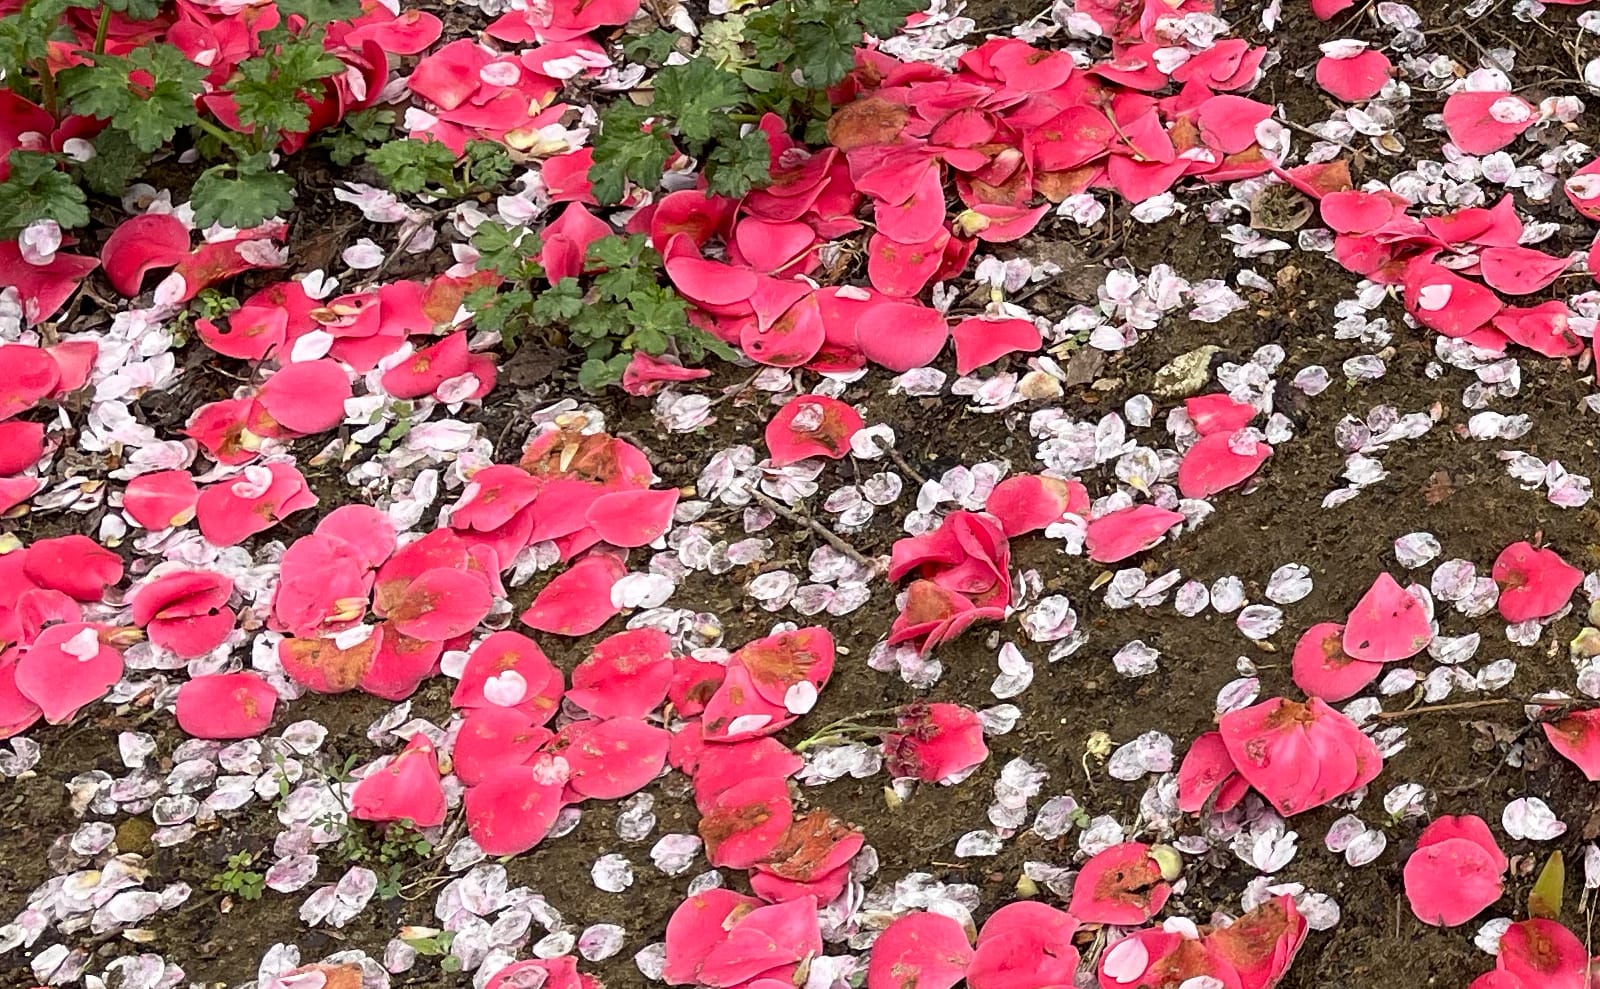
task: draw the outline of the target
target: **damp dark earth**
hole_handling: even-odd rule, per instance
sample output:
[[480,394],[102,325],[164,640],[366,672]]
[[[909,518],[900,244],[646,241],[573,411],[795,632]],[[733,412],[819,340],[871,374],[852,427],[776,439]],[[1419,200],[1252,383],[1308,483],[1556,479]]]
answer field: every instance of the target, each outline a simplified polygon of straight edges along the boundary
[[990,2],[383,0],[0,0],[0,986],[570,989],[671,985],[740,989],[1389,989],[1585,989],[1600,977],[1600,515],[1591,499],[1600,405],[1593,338],[1600,307],[1600,9],[1578,1],[1064,0],[1042,9]]

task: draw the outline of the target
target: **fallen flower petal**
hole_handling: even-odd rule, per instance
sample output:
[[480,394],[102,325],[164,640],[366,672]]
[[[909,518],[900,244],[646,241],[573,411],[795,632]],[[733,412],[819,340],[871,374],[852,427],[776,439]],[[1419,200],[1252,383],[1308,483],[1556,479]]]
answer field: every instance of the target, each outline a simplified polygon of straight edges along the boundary
[[175,712],[179,727],[192,737],[210,739],[238,739],[254,737],[264,733],[270,724],[277,701],[277,693],[268,682],[255,672],[242,672],[195,677],[179,687],[175,703]]

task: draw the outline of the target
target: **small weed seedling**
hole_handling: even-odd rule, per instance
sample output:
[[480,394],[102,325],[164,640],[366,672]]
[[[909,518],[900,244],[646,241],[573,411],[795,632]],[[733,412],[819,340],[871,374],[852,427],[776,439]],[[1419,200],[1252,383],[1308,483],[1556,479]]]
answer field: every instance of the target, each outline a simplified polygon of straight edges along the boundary
[[260,899],[264,891],[264,874],[253,870],[254,856],[246,851],[230,855],[224,868],[210,878],[207,887],[249,901]]

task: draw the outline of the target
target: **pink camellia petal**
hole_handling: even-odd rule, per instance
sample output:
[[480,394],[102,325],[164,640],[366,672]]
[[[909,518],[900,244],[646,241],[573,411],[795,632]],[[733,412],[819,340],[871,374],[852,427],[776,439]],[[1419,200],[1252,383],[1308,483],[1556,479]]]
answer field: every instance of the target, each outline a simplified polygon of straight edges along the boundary
[[[598,981],[590,975],[579,974],[576,959],[568,954],[545,959],[530,959],[514,962],[498,970],[483,989],[522,989],[529,986],[539,986],[545,989],[604,989]],[[346,989],[334,985],[330,982],[324,989]],[[359,989],[356,985],[347,989]]]
[[1492,859],[1482,848],[1468,840],[1456,838],[1419,846],[1406,862],[1404,869],[1404,884],[1409,905],[1417,919],[1433,926],[1454,927],[1466,923],[1499,898],[1502,892],[1501,873],[1494,868]]
[[958,921],[942,914],[914,912],[895,919],[875,941],[868,962],[866,988],[875,989],[951,989],[963,980],[975,954],[966,931]]
[[351,796],[351,815],[358,819],[379,822],[409,821],[418,828],[433,827],[443,823],[446,815],[446,802],[434,747],[425,735],[419,733],[411,738],[405,748],[381,767],[365,776],[356,786]]
[[[703,246],[715,236],[725,232],[734,212],[735,202],[727,197],[710,195],[698,189],[686,189],[669,193],[657,201],[655,209],[650,218],[650,234],[653,245],[659,252],[674,235],[685,234],[694,245]],[[549,173],[552,159],[546,159],[543,172]]]
[[541,251],[539,260],[547,279],[553,284],[565,278],[576,277],[584,272],[587,249],[591,244],[613,232],[609,224],[595,216],[581,203],[569,203],[558,218],[544,227],[540,234]]
[[658,775],[665,765],[671,734],[638,718],[619,717],[576,721],[563,726],[546,748],[548,752],[563,756],[570,767],[569,790],[580,798],[618,799],[638,791]]
[[794,974],[801,963],[822,953],[822,941],[815,897],[804,896],[791,901],[759,906],[735,920],[724,939],[708,952],[699,967],[698,978],[702,984],[710,986],[734,986],[755,985],[751,980],[774,981],[784,985],[795,985]]
[[793,809],[786,782],[780,777],[752,777],[729,787],[715,796],[704,810],[698,826],[708,860],[716,867],[747,869],[764,859],[774,850],[793,819]]
[[361,674],[358,685],[363,691],[387,700],[398,701],[408,698],[416,691],[423,681],[437,672],[444,644],[417,639],[403,634],[387,621],[377,627],[373,636],[378,645],[365,672]]
[[1426,258],[1419,258],[1407,267],[1405,281],[1405,305],[1419,322],[1447,336],[1463,337],[1488,324],[1504,305],[1495,293],[1482,285],[1464,278]]
[[1183,497],[1202,499],[1242,483],[1254,474],[1273,453],[1271,446],[1263,441],[1252,439],[1240,443],[1232,436],[1220,432],[1204,436],[1186,451],[1179,465],[1178,484]]
[[529,715],[521,709],[489,706],[469,709],[458,733],[451,754],[452,769],[463,783],[470,787],[478,784],[501,768],[521,766],[554,737],[554,733],[545,728],[534,725]]
[[23,561],[22,573],[39,586],[60,591],[78,601],[90,602],[101,600],[107,587],[121,582],[124,570],[121,557],[86,536],[76,534],[38,540],[31,544]]
[[808,394],[791,399],[767,424],[764,434],[774,466],[785,466],[813,456],[839,460],[850,451],[850,438],[864,426],[864,420],[854,408],[838,399]]
[[1229,436],[1246,427],[1259,413],[1257,409],[1247,403],[1235,401],[1225,393],[1214,393],[1185,399],[1185,410],[1197,433],[1204,438],[1219,434]]
[[487,582],[480,575],[455,569],[437,568],[425,572],[409,585],[400,601],[388,611],[388,617],[399,632],[424,641],[439,642],[470,632],[489,612],[493,604],[493,596]]
[[1460,91],[1446,98],[1442,113],[1445,126],[1451,141],[1464,152],[1474,155],[1484,155],[1504,148],[1539,118],[1538,108],[1516,95],[1500,91]]
[[819,692],[831,676],[835,659],[835,646],[832,636],[824,627],[812,626],[778,633],[744,644],[729,661],[730,666],[736,664],[748,673],[752,687],[761,697],[774,704],[783,705],[789,700],[790,692],[798,683],[809,683]]
[[1082,867],[1074,882],[1072,898],[1067,911],[1082,922],[1132,926],[1144,923],[1161,910],[1171,893],[1171,886],[1163,880],[1161,866],[1150,854],[1150,847],[1141,843],[1129,842],[1113,846],[1092,856]]
[[874,216],[877,230],[899,243],[908,244],[921,242],[933,237],[943,228],[946,216],[945,195],[939,167],[931,161],[910,177],[911,183],[900,190],[904,198],[891,202],[880,200],[875,203]]
[[1422,651],[1433,638],[1431,623],[1422,602],[1402,588],[1388,573],[1381,573],[1347,618],[1342,640],[1343,651],[1351,658],[1368,662],[1381,663],[1407,659]]
[[579,636],[595,631],[621,610],[612,602],[611,589],[627,572],[626,566],[615,556],[596,552],[585,557],[549,582],[538,594],[531,605],[520,617],[522,622],[535,629],[560,635]]
[[738,917],[745,916],[760,905],[760,900],[723,888],[712,888],[688,897],[675,909],[666,926],[665,939],[665,962],[661,977],[668,985],[689,985],[697,982],[701,965],[712,950],[724,941]]
[[[36,326],[53,316],[77,290],[82,280],[99,265],[95,259],[71,254],[65,251],[57,251],[46,265],[34,265],[24,260],[17,239],[0,241],[0,269],[6,272],[8,286],[14,286],[19,294],[23,319],[28,327]],[[0,404],[0,420],[6,417]]]
[[650,356],[642,351],[635,350],[623,372],[621,386],[627,394],[643,397],[654,395],[665,383],[700,380],[711,376],[711,372],[705,369],[684,367],[678,364]]
[[702,729],[708,739],[727,741],[753,738],[771,734],[793,722],[796,717],[781,701],[770,700],[757,690],[749,670],[741,663],[730,663],[716,691],[707,699],[702,719]]
[[1202,102],[1195,112],[1195,121],[1199,128],[1201,137],[1206,145],[1227,155],[1233,155],[1244,151],[1256,143],[1255,130],[1258,125],[1271,117],[1273,110],[1271,105],[1234,94],[1218,94]]
[[0,421],[7,420],[32,407],[55,392],[60,379],[60,367],[43,348],[24,344],[0,343],[0,381],[5,383],[0,392]]
[[1488,247],[1479,254],[1479,273],[1487,285],[1501,292],[1514,295],[1531,294],[1548,287],[1570,267],[1571,259],[1567,257],[1556,257],[1534,249],[1520,246]]
[[1186,813],[1198,813],[1213,794],[1238,772],[1219,732],[1211,731],[1198,736],[1191,745],[1180,765],[1178,780],[1180,810]]
[[1318,203],[1322,218],[1335,232],[1343,234],[1367,234],[1385,227],[1398,215],[1403,215],[1406,204],[1391,195],[1357,190],[1343,189],[1326,193]]
[[39,707],[46,721],[51,724],[61,724],[69,720],[84,706],[104,696],[122,676],[124,669],[122,654],[105,640],[106,634],[101,627],[79,622],[67,622],[45,628],[19,658],[15,667],[15,686],[20,693]]
[[600,495],[591,504],[586,515],[587,521],[603,541],[615,546],[630,548],[646,546],[666,532],[679,499],[679,491],[674,488],[650,490],[615,491]]
[[81,388],[87,383],[99,353],[99,344],[91,340],[65,340],[49,346],[45,349],[58,366],[59,376],[53,396],[58,398]]
[[1357,694],[1375,680],[1383,670],[1383,664],[1355,659],[1344,651],[1343,642],[1345,627],[1340,623],[1324,622],[1309,628],[1296,644],[1291,661],[1292,679],[1307,695],[1331,702],[1343,701]]
[[454,707],[473,709],[487,707],[516,708],[526,712],[534,725],[542,725],[556,714],[564,687],[562,675],[533,640],[517,632],[501,631],[489,635],[471,653],[451,698]]
[[0,422],[0,476],[16,475],[35,465],[43,457],[45,449],[45,427],[38,423],[16,420]]
[[37,722],[43,714],[40,707],[21,692],[16,686],[16,668],[20,650],[12,649],[0,652],[0,739],[9,738],[27,729]]
[[1285,817],[1321,806],[1371,781],[1382,769],[1382,758],[1375,744],[1348,719],[1315,697],[1304,704],[1277,698],[1227,713],[1219,719],[1219,731],[1240,775]]
[[21,476],[9,478],[0,477],[0,516],[26,501],[43,488],[45,483],[42,479]]
[[105,243],[101,253],[102,266],[113,287],[121,294],[130,298],[139,294],[146,274],[152,270],[173,267],[190,254],[190,231],[174,215],[153,213],[130,217],[117,226]]
[[1079,481],[1066,481],[1044,475],[1023,474],[1010,477],[994,487],[985,504],[985,511],[999,520],[1006,537],[1013,537],[1041,530],[1058,521],[1068,513],[1082,515],[1088,511],[1090,503],[1086,487]]
[[1080,956],[1071,941],[1081,921],[1069,913],[1038,902],[1020,901],[1004,905],[988,918],[978,936],[976,952],[966,972],[969,989],[1036,989],[1041,986],[1073,986]]
[[1556,721],[1542,724],[1543,731],[1552,748],[1579,768],[1591,782],[1600,782],[1600,710],[1586,709],[1570,712]]
[[152,530],[159,530],[186,523],[194,517],[199,491],[191,475],[181,470],[166,470],[138,476],[128,482],[123,497],[123,508],[139,525]]
[[1203,939],[1212,963],[1232,969],[1237,976],[1240,989],[1271,989],[1282,981],[1309,932],[1309,925],[1298,911],[1293,895],[1281,894],[1261,903],[1228,925],[1214,930]]
[[1170,530],[1184,521],[1184,517],[1179,513],[1148,504],[1140,504],[1112,512],[1088,522],[1085,546],[1092,561],[1103,563],[1117,562],[1156,545]]
[[1567,606],[1573,593],[1583,581],[1583,572],[1563,560],[1554,550],[1534,547],[1525,540],[1506,547],[1498,556],[1492,568],[1491,575],[1500,588],[1498,605],[1501,616],[1511,623],[1548,618]]
[[759,272],[787,276],[800,267],[801,260],[816,243],[816,234],[808,224],[801,222],[776,222],[746,215],[738,221],[734,231],[734,243],[744,262]]
[[180,571],[167,574],[141,587],[132,599],[134,624],[147,628],[151,641],[186,658],[202,656],[223,642],[232,630],[236,616],[226,605],[233,592],[233,581],[224,575],[209,571]]
[[413,355],[388,369],[381,378],[381,385],[384,391],[397,398],[414,399],[433,394],[444,382],[468,372],[472,356],[469,352],[466,331],[459,331],[417,351]]
[[945,703],[917,704],[902,707],[897,717],[898,730],[882,736],[887,769],[895,777],[916,779],[926,782],[937,782],[961,775],[982,763],[988,754],[980,722],[975,712],[960,705]]
[[[1593,220],[1600,220],[1600,158],[1596,158],[1575,171],[1562,185],[1570,203],[1587,218]],[[1591,265],[1590,272],[1600,278],[1600,268]]]
[[594,716],[604,718],[630,717],[642,718],[657,708],[665,698],[674,673],[671,639],[658,629],[640,628],[617,633],[596,644],[589,655],[572,670],[572,687],[566,694],[570,700]]
[[316,506],[318,500],[299,471],[288,463],[279,462],[260,467],[247,468],[243,477],[215,483],[201,492],[196,503],[196,514],[202,534],[215,546],[232,546],[255,534],[263,531],[293,512]]
[[465,816],[469,833],[486,854],[496,856],[520,854],[538,845],[552,828],[564,803],[565,774],[547,761],[540,760],[531,765],[508,766],[497,769],[481,782],[467,789],[464,799]]
[[856,344],[868,360],[892,371],[901,372],[929,365],[943,349],[949,337],[948,323],[942,313],[929,307],[909,302],[883,301],[864,308],[855,324]]
[[299,637],[314,637],[327,633],[342,631],[358,623],[366,616],[374,575],[350,555],[347,545],[334,538],[313,533],[294,542],[283,555],[280,567],[280,579],[272,600],[272,617],[277,626]]
[[741,331],[739,343],[746,355],[759,363],[777,367],[798,367],[812,360],[822,348],[826,334],[815,293],[807,293],[791,304],[775,319],[766,324],[761,318],[747,322]]
[[911,244],[902,244],[876,232],[868,239],[868,277],[872,287],[885,294],[899,298],[916,297],[938,273],[943,264],[945,248],[951,239],[949,232],[941,229],[931,239]]
[[336,508],[321,519],[314,530],[316,534],[334,539],[341,543],[363,568],[372,569],[381,565],[394,553],[397,545],[395,526],[386,513],[372,506],[357,504],[348,504]]
[[1468,985],[1468,989],[1529,989],[1528,985],[1511,973],[1500,970],[1492,970],[1481,975]]
[[1493,318],[1493,326],[1514,342],[1546,356],[1555,358],[1574,357],[1582,353],[1587,345],[1573,330],[1571,322],[1573,314],[1564,301],[1552,300],[1532,307],[1505,307]]
[[1015,318],[992,320],[972,316],[956,324],[950,331],[955,347],[958,373],[964,375],[989,364],[1010,353],[1035,353],[1042,345],[1042,338],[1038,329],[1031,320]]
[[257,393],[256,400],[276,422],[295,433],[309,435],[333,428],[345,418],[344,402],[353,395],[349,377],[337,361],[326,359],[291,363],[272,376]]
[[1392,63],[1380,50],[1366,49],[1349,57],[1325,56],[1318,61],[1315,72],[1317,84],[1337,99],[1349,103],[1363,102],[1377,95],[1389,78],[1393,69]]
[[175,703],[175,713],[179,727],[192,737],[221,740],[250,738],[262,734],[270,724],[277,701],[276,691],[262,676],[250,671],[195,677],[179,687]]
[[1328,20],[1340,12],[1354,5],[1355,0],[1311,0],[1310,6],[1315,16],[1321,20]]
[[333,639],[303,639],[288,637],[281,639],[278,646],[278,660],[284,671],[290,678],[312,690],[321,693],[341,693],[356,688],[368,671],[383,637],[380,627],[362,641],[341,648]]
[[1589,954],[1584,942],[1556,920],[1534,918],[1513,923],[1502,934],[1499,944],[1498,965],[1501,970],[1519,980],[1530,989],[1587,989],[1593,982]]
[[701,305],[716,307],[724,307],[746,302],[756,291],[759,279],[755,272],[704,259],[695,254],[666,257],[664,266],[675,287],[687,298]]

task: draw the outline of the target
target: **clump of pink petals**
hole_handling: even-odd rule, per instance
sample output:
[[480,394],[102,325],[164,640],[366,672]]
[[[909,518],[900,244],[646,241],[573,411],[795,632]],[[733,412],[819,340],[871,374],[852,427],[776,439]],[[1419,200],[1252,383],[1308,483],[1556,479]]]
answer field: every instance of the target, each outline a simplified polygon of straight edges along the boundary
[[1486,823],[1477,816],[1443,817],[1433,820],[1419,836],[1416,849],[1404,866],[1405,891],[1412,910],[1419,920],[1434,926],[1453,927],[1466,923],[1500,898],[1508,861],[1497,845]]

